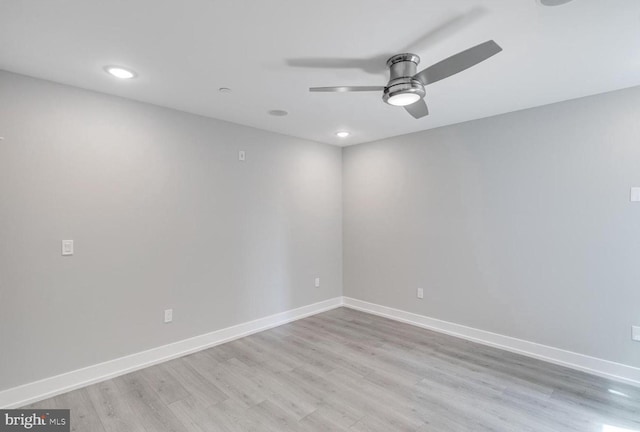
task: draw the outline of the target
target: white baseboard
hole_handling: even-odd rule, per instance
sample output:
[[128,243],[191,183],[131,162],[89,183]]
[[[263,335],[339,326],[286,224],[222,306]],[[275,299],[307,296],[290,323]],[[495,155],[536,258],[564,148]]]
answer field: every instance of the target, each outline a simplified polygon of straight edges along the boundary
[[640,368],[588,356],[511,337],[469,327],[347,297],[337,297],[328,300],[287,311],[152,349],[9,389],[0,392],[0,409],[16,408],[33,403],[76,389],[122,375],[169,360],[180,357],[293,321],[343,306],[468,340],[553,363],[640,387]]
[[380,305],[347,297],[343,297],[345,307],[350,308],[380,316],[464,339],[560,365],[595,375],[637,386],[640,386],[640,368],[593,357],[532,342],[461,325]]
[[342,296],[331,299],[269,316],[177,342],[66,373],[2,391],[0,391],[0,408],[8,409],[20,407],[76,389],[135,371],[152,365],[183,356],[293,321],[342,306]]

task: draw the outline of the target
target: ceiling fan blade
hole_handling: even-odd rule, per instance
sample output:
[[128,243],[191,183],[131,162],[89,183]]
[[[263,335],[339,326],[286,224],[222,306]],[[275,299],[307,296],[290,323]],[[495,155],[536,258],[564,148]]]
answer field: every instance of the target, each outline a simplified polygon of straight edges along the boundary
[[356,92],[379,91],[383,91],[385,87],[381,86],[340,86],[338,87],[313,87],[308,90],[311,92]]
[[482,17],[487,14],[488,10],[483,6],[475,6],[466,12],[452,17],[439,25],[420,37],[409,45],[403,48],[399,52],[405,52],[412,53],[425,51],[427,48],[436,44],[470,26]]
[[309,68],[321,68],[344,69],[360,69],[362,66],[365,60],[352,58],[294,58],[290,59],[286,59],[287,66]]
[[381,55],[369,58],[298,58],[285,59],[287,66],[303,68],[326,69],[358,69],[370,74],[379,74],[386,71],[386,60],[393,54],[385,55]]
[[429,85],[463,71],[485,60],[502,51],[502,48],[494,41],[490,40],[454,55],[431,66],[413,76],[424,84],[422,85]]
[[429,113],[428,108],[424,99],[419,100],[419,101],[404,107],[409,114],[411,114],[414,118],[418,119],[427,116]]

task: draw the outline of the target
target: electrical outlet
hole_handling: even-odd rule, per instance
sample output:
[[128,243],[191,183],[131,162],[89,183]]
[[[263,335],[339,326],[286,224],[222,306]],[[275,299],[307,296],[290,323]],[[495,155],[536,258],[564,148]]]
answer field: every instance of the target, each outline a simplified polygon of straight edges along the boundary
[[164,311],[164,323],[171,323],[172,321],[173,310],[172,309],[168,309]]
[[417,291],[417,298],[422,299],[424,298],[424,292],[423,288],[418,288]]
[[245,161],[246,155],[245,156],[245,151],[241,151],[243,150],[239,151],[238,157],[240,161]]
[[74,254],[74,244],[73,240],[62,240],[62,255],[65,256],[70,256]]
[[632,339],[635,341],[640,341],[640,326],[632,326]]
[[315,286],[316,288],[320,287],[320,279],[321,278],[317,277],[315,279]]

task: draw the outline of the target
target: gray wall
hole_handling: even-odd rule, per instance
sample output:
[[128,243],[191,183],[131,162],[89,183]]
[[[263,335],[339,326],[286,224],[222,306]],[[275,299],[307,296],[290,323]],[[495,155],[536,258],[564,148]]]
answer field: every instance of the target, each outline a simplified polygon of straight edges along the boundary
[[[0,390],[329,298],[342,295],[342,230],[344,234],[344,293],[348,296],[631,365],[640,365],[640,344],[630,341],[630,326],[640,321],[640,203],[629,203],[629,188],[640,183],[640,88],[626,90],[352,147],[344,150],[210,119],[6,73],[0,74],[0,172]],[[75,239],[76,255],[61,257],[60,240]],[[174,323],[162,324],[162,310],[174,308]],[[425,288],[425,300],[416,300],[416,287]],[[237,151],[246,150],[247,162],[238,162]],[[313,287],[315,276],[321,276],[322,287]]]
[[[629,187],[640,185],[640,87],[346,148],[343,154],[344,240],[344,288],[346,296],[639,367],[640,363],[640,343],[631,341],[631,324],[640,325],[640,203],[629,203]],[[425,299],[416,299],[416,287],[424,287]]]
[[[329,298],[342,295],[341,194],[341,149],[16,75],[0,72],[0,149],[0,390]],[[76,252],[74,257],[61,257],[61,239],[74,239]],[[163,309],[174,308],[174,323],[163,324]],[[237,161],[240,148],[248,153],[246,163]],[[321,276],[321,288],[314,288],[314,276]]]

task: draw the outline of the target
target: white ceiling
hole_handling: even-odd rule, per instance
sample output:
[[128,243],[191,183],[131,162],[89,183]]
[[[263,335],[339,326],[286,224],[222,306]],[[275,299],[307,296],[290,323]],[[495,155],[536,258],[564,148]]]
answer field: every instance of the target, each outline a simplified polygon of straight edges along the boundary
[[[0,5],[0,69],[11,71],[321,142],[343,145],[365,142],[640,84],[640,3],[636,0],[579,0],[557,7],[542,7],[537,0],[58,0],[1,0]],[[401,108],[385,105],[378,93],[308,93],[308,86],[357,85],[385,85],[387,78],[383,63],[389,55],[409,49],[423,57],[419,70],[446,57],[492,38],[505,50],[476,67],[426,88],[431,116],[416,121]],[[362,59],[363,69],[304,68],[291,66],[290,59],[347,58]],[[130,67],[140,74],[136,80],[119,81],[107,75],[101,68],[113,64]],[[274,108],[290,111],[288,117],[273,117],[266,113]],[[343,141],[333,135],[339,130],[350,130],[353,135]],[[233,89],[231,95],[218,92],[219,86]]]

